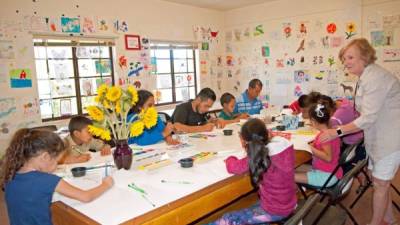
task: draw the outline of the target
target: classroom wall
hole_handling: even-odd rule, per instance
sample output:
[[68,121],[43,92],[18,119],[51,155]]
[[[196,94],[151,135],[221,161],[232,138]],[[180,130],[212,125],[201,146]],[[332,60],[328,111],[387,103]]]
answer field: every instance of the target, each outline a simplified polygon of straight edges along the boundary
[[[205,27],[217,30],[223,27],[223,14],[219,11],[204,9],[156,0],[141,1],[137,0],[115,0],[111,1],[101,0],[77,0],[71,1],[39,0],[35,1],[29,0],[2,0],[0,10],[0,48],[10,43],[12,48],[12,57],[0,56],[0,88],[2,92],[0,99],[0,132],[0,152],[4,149],[12,133],[20,127],[31,127],[41,125],[41,118],[40,118],[32,39],[32,32],[53,35],[67,35],[59,31],[52,32],[47,24],[42,23],[44,17],[60,20],[61,16],[83,19],[87,17],[95,23],[96,32],[92,33],[84,33],[83,37],[99,37],[114,38],[116,54],[114,57],[114,65],[117,83],[119,78],[123,78],[123,82],[133,83],[138,80],[142,83],[142,88],[151,90],[155,89],[155,80],[154,76],[149,75],[150,71],[143,69],[139,76],[134,76],[127,79],[130,68],[123,68],[118,66],[118,60],[119,56],[125,56],[129,64],[141,61],[142,65],[150,62],[149,51],[125,51],[124,34],[135,34],[148,39],[158,40],[192,42],[196,41],[193,34],[193,27]],[[9,71],[13,69],[27,69],[31,71],[32,81],[32,87],[20,88],[10,88]],[[128,28],[126,32],[121,30],[115,31],[112,24],[117,20],[127,22]],[[97,22],[103,19],[107,22],[108,31],[100,31]],[[68,120],[47,123],[65,126]],[[214,52],[217,48],[211,48]]]

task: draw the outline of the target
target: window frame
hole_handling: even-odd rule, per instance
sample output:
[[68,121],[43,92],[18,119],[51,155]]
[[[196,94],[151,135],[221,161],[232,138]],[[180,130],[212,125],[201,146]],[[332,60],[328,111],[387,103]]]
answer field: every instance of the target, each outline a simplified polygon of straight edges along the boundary
[[[80,82],[82,78],[107,78],[111,77],[111,81],[113,86],[115,83],[114,58],[114,45],[104,42],[100,44],[100,40],[95,41],[95,40],[89,41],[82,41],[82,42],[71,40],[67,38],[55,38],[49,37],[45,38],[37,37],[33,37],[33,47],[71,47],[72,53],[72,58],[68,58],[67,60],[72,60],[73,70],[73,77],[69,77],[68,79],[72,79],[75,86],[75,95],[69,96],[56,97],[46,98],[41,99],[38,91],[38,96],[39,102],[43,100],[65,99],[69,99],[76,98],[77,114],[66,115],[54,117],[53,113],[51,118],[42,118],[41,112],[40,115],[42,122],[57,121],[67,119],[77,115],[87,115],[87,113],[83,113],[82,102],[82,97],[87,97],[96,96],[96,94],[90,95],[84,95],[81,91],[81,84]],[[80,76],[79,71],[79,66],[78,62],[80,58],[77,55],[77,47],[103,47],[105,46],[108,50],[109,58],[96,57],[90,58],[100,60],[105,59],[110,61],[110,75],[102,76]],[[36,72],[36,60],[46,60],[47,73],[49,73],[49,59],[46,54],[46,58],[43,59],[34,57]],[[50,81],[57,79],[48,77],[48,79],[42,79]],[[38,78],[36,73],[36,80],[37,86],[40,80]],[[57,42],[48,42],[48,40],[57,40]],[[42,39],[42,42],[36,42],[37,39]]]
[[[181,74],[189,74],[189,73],[193,74],[194,83],[193,86],[185,86],[189,88],[194,87],[194,94],[197,95],[198,91],[197,63],[196,51],[198,50],[194,43],[179,43],[160,41],[151,41],[150,47],[150,51],[160,49],[169,50],[169,57],[171,81],[171,88],[163,88],[159,89],[157,86],[157,81],[158,77],[156,77],[156,90],[172,89],[172,102],[155,103],[156,106],[162,106],[173,105],[178,104],[184,101],[177,101],[176,98],[176,88],[177,90],[175,76]],[[178,49],[187,50],[191,50],[193,55],[193,72],[183,72],[175,73],[174,62],[175,59],[173,52]],[[169,73],[158,73],[156,71],[153,75],[157,76],[160,75],[166,75]],[[184,46],[191,46],[191,48],[187,47],[181,47]],[[185,57],[186,60],[191,58]],[[160,59],[166,59],[168,58],[158,58]],[[176,58],[179,60],[184,58]],[[156,60],[159,59],[155,56]],[[160,44],[162,46],[156,46]],[[189,95],[190,97],[190,90]]]

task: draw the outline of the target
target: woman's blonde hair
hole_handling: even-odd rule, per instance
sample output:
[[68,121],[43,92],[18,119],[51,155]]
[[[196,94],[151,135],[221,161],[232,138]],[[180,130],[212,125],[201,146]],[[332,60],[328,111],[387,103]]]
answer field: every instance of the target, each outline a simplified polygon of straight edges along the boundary
[[344,61],[343,57],[345,52],[351,47],[354,46],[359,50],[361,58],[366,64],[367,65],[374,63],[377,59],[375,50],[365,38],[359,38],[353,40],[348,44],[340,50],[339,54],[339,58],[342,62]]

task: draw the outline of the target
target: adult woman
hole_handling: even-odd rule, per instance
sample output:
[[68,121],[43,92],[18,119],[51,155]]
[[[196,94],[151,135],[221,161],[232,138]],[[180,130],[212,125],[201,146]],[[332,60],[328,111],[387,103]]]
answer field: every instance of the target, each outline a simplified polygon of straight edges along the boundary
[[336,129],[329,129],[320,137],[325,141],[343,135],[357,132],[363,129],[365,138],[364,141],[367,153],[370,158],[369,170],[371,170],[374,184],[373,203],[373,216],[370,225],[387,224],[393,224],[394,220],[389,189],[391,181],[399,168],[400,158],[400,82],[397,77],[374,63],[376,59],[375,51],[366,39],[361,38],[352,41],[340,51],[339,56],[345,67],[349,72],[359,76],[359,80],[357,84],[355,100],[356,109],[360,112],[360,117],[350,123],[338,126]]
[[[158,116],[157,123],[154,127],[148,129],[144,129],[143,134],[137,137],[129,138],[128,143],[130,144],[147,145],[154,144],[160,141],[165,139],[168,144],[178,144],[179,142],[175,140],[171,137],[171,133],[174,128],[171,123],[167,123],[165,126],[163,122]],[[138,97],[139,99],[135,106],[131,109],[128,115],[128,121],[136,114],[140,113],[141,110],[149,108],[154,106],[154,97],[152,93],[146,90],[138,90]]]

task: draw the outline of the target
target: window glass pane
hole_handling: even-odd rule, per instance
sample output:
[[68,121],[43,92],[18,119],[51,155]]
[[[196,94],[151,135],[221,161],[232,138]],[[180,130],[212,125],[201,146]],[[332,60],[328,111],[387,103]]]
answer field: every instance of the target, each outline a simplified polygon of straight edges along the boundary
[[158,58],[165,58],[169,59],[170,57],[170,50],[166,49],[167,50],[161,49],[156,49],[155,52],[155,56]]
[[184,87],[188,86],[187,75],[185,74],[176,74],[175,77],[175,86],[178,87]]
[[39,97],[40,99],[47,98],[51,98],[51,94],[50,81],[48,80],[38,80],[38,85]]
[[46,60],[35,60],[36,70],[37,79],[48,79],[49,77],[47,70],[47,67]]
[[188,59],[187,62],[188,68],[188,72],[194,72],[194,63],[193,59]]
[[87,59],[79,59],[78,62],[78,66],[79,76],[82,77],[91,76],[95,76],[99,74],[96,74],[96,66],[95,61],[97,60]]
[[62,79],[72,77],[74,77],[73,70],[73,64],[72,60],[50,60],[48,61],[49,65],[49,72],[50,78]]
[[195,87],[190,87],[189,89],[190,99],[194,99],[196,95],[195,91]]
[[185,59],[187,57],[186,54],[187,51],[183,49],[175,49],[177,50],[173,50],[173,56],[176,60],[178,58],[182,59]]
[[34,47],[34,52],[35,58],[40,58],[45,59],[46,57],[46,47]]
[[172,84],[171,75],[169,74],[165,75],[156,75],[157,77],[157,88],[171,88],[172,86]]
[[187,50],[187,58],[193,58],[193,50],[191,49],[192,50]]
[[174,72],[177,73],[183,72],[187,72],[187,63],[186,59],[182,60],[174,60]]
[[95,63],[96,72],[97,76],[102,75],[111,75],[111,61],[109,60],[96,60]]
[[157,73],[170,73],[171,71],[171,69],[170,60],[158,59],[156,61],[156,69]]
[[[76,50],[76,54],[78,58],[100,58],[103,54],[104,56],[104,50],[102,47],[101,49],[97,46],[87,46],[83,47],[77,47]],[[106,56],[107,58],[108,54],[106,54],[105,58]],[[109,52],[105,52],[107,53]]]
[[51,100],[40,100],[40,107],[41,117],[42,119],[51,118],[52,116],[52,107]]
[[172,89],[159,89],[155,95],[156,96],[158,97],[156,99],[158,100],[157,103],[166,103],[171,102],[173,101],[172,96]]
[[71,96],[75,96],[75,86],[74,79],[66,79],[62,80],[51,80],[51,89],[52,97],[54,98],[58,97]]
[[83,113],[87,113],[86,107],[90,105],[94,105],[97,103],[94,101],[95,97],[96,96],[91,96],[87,97],[82,97],[82,107]]
[[87,95],[95,95],[97,92],[96,78],[88,78],[86,79],[80,79],[80,88],[81,94],[82,96]]
[[185,101],[189,100],[189,88],[187,87],[183,87],[179,88],[176,88],[176,92],[175,90],[176,96],[176,101]]
[[72,58],[72,48],[70,47],[47,47],[47,56],[48,58],[59,59]]
[[110,86],[112,85],[112,78],[110,77],[103,77],[101,78],[96,78],[96,92],[97,94],[97,89],[100,85],[104,83]]
[[190,74],[186,74],[186,79],[188,82],[188,86],[194,86],[195,84],[195,77],[194,73],[188,73]]
[[100,57],[103,58],[110,58],[110,54],[109,47],[105,46],[101,46],[99,47],[100,51]]

